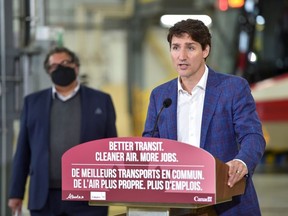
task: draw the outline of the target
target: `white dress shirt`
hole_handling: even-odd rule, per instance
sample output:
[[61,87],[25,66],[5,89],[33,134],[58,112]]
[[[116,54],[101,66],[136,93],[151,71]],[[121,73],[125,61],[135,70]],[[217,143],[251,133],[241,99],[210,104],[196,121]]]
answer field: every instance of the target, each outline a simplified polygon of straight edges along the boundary
[[58,92],[57,91],[54,85],[52,87],[52,98],[55,99],[56,94],[57,96],[57,98],[64,102],[68,100],[74,96],[76,95],[79,90],[80,86],[79,81],[78,83],[74,90],[69,95],[65,96],[62,95]]
[[201,125],[202,123],[202,118],[204,102],[206,86],[208,75],[208,68],[205,64],[205,71],[198,84],[194,87],[190,93],[183,89],[181,83],[180,76],[178,79],[178,91],[177,114],[177,141],[187,143],[200,148]]

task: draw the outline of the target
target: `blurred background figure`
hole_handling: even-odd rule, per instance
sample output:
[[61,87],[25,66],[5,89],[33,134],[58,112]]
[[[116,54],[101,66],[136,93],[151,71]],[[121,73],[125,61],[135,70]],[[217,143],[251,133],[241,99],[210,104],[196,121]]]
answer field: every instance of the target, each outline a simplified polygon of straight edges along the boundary
[[20,130],[15,156],[13,161],[12,174],[8,204],[11,209],[13,214],[17,213],[22,213],[22,206],[28,174],[30,179],[28,206],[31,216],[58,215],[78,215],[89,216],[96,215],[107,216],[108,212],[108,208],[103,206],[99,207],[89,206],[87,202],[76,202],[62,201],[61,183],[61,159],[63,154],[69,149],[81,143],[89,141],[117,136],[116,127],[116,116],[111,97],[107,94],[79,84],[78,78],[80,63],[79,59],[75,53],[64,47],[56,47],[49,52],[44,62],[44,66],[53,83],[52,87],[29,95],[25,97],[23,112],[21,117]]

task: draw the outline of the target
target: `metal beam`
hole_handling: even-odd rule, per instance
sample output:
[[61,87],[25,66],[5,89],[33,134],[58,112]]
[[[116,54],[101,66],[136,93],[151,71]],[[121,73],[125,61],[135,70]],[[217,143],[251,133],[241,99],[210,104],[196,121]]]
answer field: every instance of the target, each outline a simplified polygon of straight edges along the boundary
[[0,0],[0,68],[0,73],[1,77],[0,82],[0,90],[1,104],[0,111],[1,115],[0,118],[1,122],[0,131],[0,136],[1,140],[0,147],[0,155],[1,160],[0,173],[1,178],[0,179],[1,184],[0,195],[0,215],[2,216],[11,215],[10,211],[7,205],[8,196],[8,192],[7,187],[9,183],[10,169],[12,161],[13,149],[13,124],[14,120],[17,115],[17,107],[15,107],[15,81],[16,79],[13,66],[17,53],[14,46],[15,41],[12,39],[14,38],[13,31],[13,7],[12,5],[13,1],[9,0]]

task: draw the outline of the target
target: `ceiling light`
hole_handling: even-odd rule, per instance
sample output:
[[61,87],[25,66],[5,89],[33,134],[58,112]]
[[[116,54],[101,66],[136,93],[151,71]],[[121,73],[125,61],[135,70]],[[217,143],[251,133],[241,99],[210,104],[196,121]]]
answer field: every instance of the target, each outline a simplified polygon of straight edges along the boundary
[[190,19],[194,19],[202,21],[207,27],[210,27],[212,24],[212,20],[210,16],[206,15],[162,15],[160,19],[161,25],[164,27],[170,27],[174,25],[176,23],[183,20]]

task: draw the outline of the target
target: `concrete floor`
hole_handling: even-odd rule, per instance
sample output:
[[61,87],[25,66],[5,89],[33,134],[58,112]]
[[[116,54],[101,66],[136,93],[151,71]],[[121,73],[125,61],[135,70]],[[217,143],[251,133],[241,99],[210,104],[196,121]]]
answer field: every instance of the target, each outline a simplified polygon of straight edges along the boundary
[[261,208],[262,216],[280,216],[288,215],[288,173],[284,174],[255,174],[253,180],[254,178],[254,181],[259,200]]

